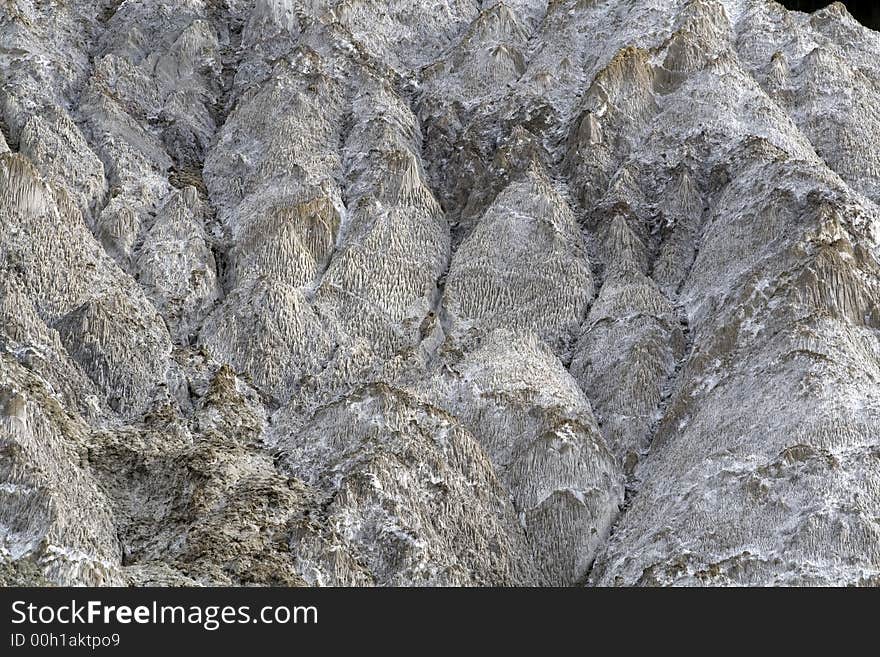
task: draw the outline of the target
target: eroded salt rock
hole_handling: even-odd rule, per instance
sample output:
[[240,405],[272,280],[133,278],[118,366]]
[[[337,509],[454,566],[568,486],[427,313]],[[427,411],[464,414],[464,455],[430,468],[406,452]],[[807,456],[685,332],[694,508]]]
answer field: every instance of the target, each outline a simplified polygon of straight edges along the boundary
[[306,428],[287,436],[281,424],[278,443],[285,468],[319,490],[328,499],[323,509],[330,527],[346,541],[378,585],[522,585],[542,583],[543,579],[535,568],[517,514],[478,441],[451,415],[398,389],[379,383],[365,387],[318,411]]
[[4,529],[0,543],[0,559],[34,563],[46,580],[57,585],[120,585],[123,581],[119,567],[121,551],[116,535],[114,518],[110,506],[85,465],[85,448],[88,426],[79,418],[66,412],[56,399],[52,398],[39,378],[20,365],[6,352],[0,355],[0,447],[3,457],[0,461],[0,475],[4,484],[0,491],[0,518]]
[[535,563],[554,585],[571,585],[584,578],[623,501],[623,483],[617,461],[609,450],[592,414],[591,404],[551,350],[531,332],[496,330],[465,352],[449,349],[441,370],[422,383],[424,394],[438,405],[455,413],[483,446],[502,482],[509,490],[532,549]]
[[767,0],[255,0],[9,2],[0,11],[0,433],[0,583],[177,585],[872,584],[880,583],[878,469],[880,295],[877,110],[879,35],[857,24],[839,2],[808,16]]
[[445,287],[444,304],[452,334],[462,334],[474,330],[486,332],[496,328],[523,329],[534,331],[557,350],[564,351],[576,333],[594,293],[592,274],[578,226],[566,201],[554,187],[542,170],[532,168],[498,195],[475,228],[457,250],[451,264]]

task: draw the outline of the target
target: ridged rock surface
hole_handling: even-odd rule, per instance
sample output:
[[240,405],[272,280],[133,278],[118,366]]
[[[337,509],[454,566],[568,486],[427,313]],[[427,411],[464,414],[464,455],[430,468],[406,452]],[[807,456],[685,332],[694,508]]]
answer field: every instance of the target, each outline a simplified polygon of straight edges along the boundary
[[879,585],[880,575],[880,35],[857,23],[839,2],[808,16],[766,0],[72,0],[60,3],[8,0],[0,12],[0,584],[185,585]]

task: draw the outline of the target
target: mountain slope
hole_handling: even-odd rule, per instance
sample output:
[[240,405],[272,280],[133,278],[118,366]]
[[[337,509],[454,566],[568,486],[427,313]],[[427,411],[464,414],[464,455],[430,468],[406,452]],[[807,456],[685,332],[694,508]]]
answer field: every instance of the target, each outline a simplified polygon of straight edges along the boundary
[[0,230],[0,583],[207,585],[634,585],[879,584],[880,571],[880,34],[859,25],[839,2],[811,15],[788,11],[772,0],[394,0],[70,0],[62,4],[13,0],[0,7]]

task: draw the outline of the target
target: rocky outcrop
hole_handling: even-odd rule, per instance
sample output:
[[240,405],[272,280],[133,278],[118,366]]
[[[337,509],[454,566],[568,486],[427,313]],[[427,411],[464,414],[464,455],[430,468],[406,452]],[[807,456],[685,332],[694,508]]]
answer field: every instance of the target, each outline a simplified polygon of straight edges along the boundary
[[306,430],[288,431],[282,420],[278,424],[278,444],[284,468],[315,487],[323,498],[321,512],[329,526],[345,540],[371,577],[371,583],[389,585],[491,585],[536,584],[544,582],[534,565],[515,509],[483,449],[455,417],[385,384],[372,384],[316,411]]
[[450,412],[454,412],[479,441],[510,495],[534,554],[532,558],[551,584],[562,585],[583,580],[623,501],[623,483],[618,462],[610,452],[592,413],[591,405],[570,374],[546,344],[533,333],[500,328],[463,349],[444,346],[442,367],[423,383],[425,395]]
[[65,411],[40,379],[18,363],[12,355],[4,353],[0,375],[0,446],[3,486],[0,490],[0,518],[3,527],[2,560],[16,563],[18,569],[30,568],[48,581],[64,585],[118,585],[124,581],[121,572],[121,547],[116,536],[114,517],[107,499],[98,486],[88,465],[85,444],[89,428],[81,419]]
[[0,12],[0,434],[0,584],[175,585],[863,585],[880,583],[880,208],[879,35],[858,24],[839,2],[808,16],[767,0],[411,0],[85,1],[38,3],[10,0]]
[[450,335],[481,333],[504,327],[535,331],[547,343],[561,352],[568,347],[579,327],[594,293],[592,273],[580,231],[570,207],[541,170],[531,169],[499,193],[477,225],[456,251],[447,276],[443,303]]

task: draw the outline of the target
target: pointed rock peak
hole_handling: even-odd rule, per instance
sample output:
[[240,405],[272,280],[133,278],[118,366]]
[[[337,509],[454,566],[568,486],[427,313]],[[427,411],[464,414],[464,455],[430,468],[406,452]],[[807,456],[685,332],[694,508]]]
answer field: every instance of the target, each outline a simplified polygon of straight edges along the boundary
[[786,56],[783,51],[776,50],[771,57],[771,64],[774,66],[788,66],[788,61]]
[[694,0],[686,5],[682,12],[677,18],[674,31],[666,43],[666,55],[663,67],[669,70],[687,73],[702,69],[722,52],[729,50],[734,39],[730,23],[723,5],[715,0]]
[[803,74],[807,79],[807,83],[816,87],[818,92],[822,93],[825,89],[837,87],[842,73],[852,66],[848,62],[842,59],[829,48],[822,46],[817,46],[804,57],[801,66]]
[[616,99],[619,94],[636,87],[650,90],[653,86],[654,68],[651,62],[651,54],[648,50],[632,46],[627,46],[617,52],[611,60],[596,76],[594,85],[601,85],[605,91],[612,99]]
[[724,5],[717,0],[692,0],[686,4],[676,20],[675,26],[677,30],[685,29],[707,38],[716,38],[729,36],[731,24]]
[[542,191],[549,193],[553,188],[546,167],[539,161],[530,160],[524,171],[525,177],[531,184]]
[[180,191],[180,197],[184,205],[195,212],[199,212],[201,208],[199,190],[194,186],[188,185]]
[[503,2],[498,2],[480,13],[471,24],[461,43],[464,47],[473,47],[493,41],[498,42],[525,42],[529,36],[529,31],[522,23],[517,13]]
[[811,25],[819,26],[831,20],[848,20],[855,21],[849,12],[844,2],[836,1],[812,13],[810,17]]
[[611,270],[624,270],[635,269],[644,275],[647,270],[647,250],[644,244],[636,235],[631,228],[625,214],[621,212],[615,215],[606,231],[604,245],[606,252],[606,266]]
[[21,211],[34,215],[39,215],[49,210],[53,204],[54,199],[52,193],[32,163],[25,157],[17,153],[8,153],[0,155],[0,200],[4,206],[16,208]]
[[789,62],[784,53],[780,51],[776,51],[772,56],[770,62],[769,73],[770,79],[778,84],[784,83],[789,78],[790,72]]
[[722,47],[719,39],[714,42],[688,29],[681,29],[674,34],[667,45],[666,56],[663,62],[663,67],[667,70],[686,74],[701,70],[717,56]]
[[[547,171],[542,163],[532,160],[524,172],[523,180],[528,186],[529,190],[527,198],[529,202],[536,204],[535,218],[540,221],[548,222],[556,228],[565,230],[574,224],[574,217],[567,202],[550,179]],[[569,224],[561,227],[560,222]]]
[[646,202],[637,173],[632,165],[626,165],[620,169],[611,182],[604,196],[597,205],[601,208],[611,208],[618,205],[629,208],[635,208]]
[[556,182],[551,174],[553,170],[544,162],[537,159],[532,159],[524,171],[528,180],[532,181],[532,183],[542,194],[556,198],[562,203],[568,205],[560,191],[560,187]]
[[517,75],[521,75],[525,69],[525,60],[521,52],[515,48],[505,44],[499,44],[491,49],[492,56],[496,64],[500,65],[506,62],[511,63]]
[[[536,159],[530,159],[518,176],[514,176],[514,182],[508,185],[499,196],[499,200],[509,202],[510,206],[522,209],[532,216],[535,220],[547,222],[556,228],[566,230],[574,225],[574,218],[568,203],[551,179],[548,171],[542,162]],[[567,224],[567,227],[560,226],[560,222]]]
[[677,172],[671,180],[661,202],[661,207],[664,213],[674,221],[680,218],[689,217],[687,218],[697,217],[702,213],[703,207],[702,195],[689,169],[685,165],[680,165]]
[[441,211],[438,203],[425,183],[423,174],[418,156],[407,149],[396,149],[385,154],[384,158],[387,172],[387,189],[393,202],[414,205],[424,206],[435,212]]

